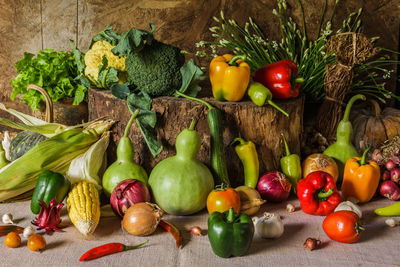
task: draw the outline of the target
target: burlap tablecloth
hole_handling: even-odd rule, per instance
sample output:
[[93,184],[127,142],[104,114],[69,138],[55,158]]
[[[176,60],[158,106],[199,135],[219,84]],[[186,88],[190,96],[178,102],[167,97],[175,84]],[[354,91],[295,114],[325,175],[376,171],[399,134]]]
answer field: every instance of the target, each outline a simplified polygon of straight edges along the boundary
[[[57,233],[45,236],[48,244],[46,250],[40,253],[30,251],[26,245],[26,239],[22,238],[22,245],[15,249],[7,248],[4,244],[4,237],[0,238],[0,251],[1,259],[0,266],[134,266],[191,266],[219,266],[319,266],[400,266],[400,227],[391,228],[384,223],[386,218],[375,216],[373,210],[377,207],[384,206],[394,202],[383,199],[375,200],[362,206],[363,212],[363,224],[366,229],[363,233],[361,239],[356,244],[344,244],[332,241],[324,233],[321,225],[324,217],[307,215],[300,210],[298,201],[293,199],[289,201],[296,206],[296,212],[288,213],[285,209],[286,203],[278,204],[266,203],[257,215],[261,215],[265,211],[278,213],[282,217],[285,227],[285,231],[282,237],[276,240],[265,240],[255,236],[249,252],[247,256],[226,259],[220,258],[212,252],[207,236],[192,236],[185,230],[196,225],[207,230],[207,213],[204,211],[192,216],[165,216],[183,232],[184,246],[180,251],[176,249],[175,242],[170,234],[160,229],[148,237],[135,237],[123,232],[120,225],[120,220],[115,217],[102,218],[94,236],[85,240],[70,222],[64,207],[62,215],[63,224],[67,226],[64,233]],[[79,257],[89,249],[110,242],[119,242],[129,245],[138,244],[148,239],[149,243],[138,249],[119,253],[87,262],[78,262]],[[7,213],[12,213],[17,224],[23,227],[29,226],[31,221],[34,217],[30,211],[29,201],[13,203],[0,204],[0,215]],[[322,246],[319,250],[309,251],[303,247],[303,243],[309,237],[319,238],[322,242]]]

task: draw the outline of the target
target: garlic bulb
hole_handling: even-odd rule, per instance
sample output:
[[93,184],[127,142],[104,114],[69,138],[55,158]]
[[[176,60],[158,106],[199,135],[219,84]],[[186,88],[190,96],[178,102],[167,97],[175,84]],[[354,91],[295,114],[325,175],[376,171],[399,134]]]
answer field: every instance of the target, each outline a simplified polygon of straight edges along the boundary
[[356,204],[350,201],[345,201],[343,202],[342,202],[336,207],[335,212],[341,210],[347,210],[352,211],[357,214],[360,219],[361,219],[362,215],[362,212],[360,207]]
[[13,220],[12,222],[13,217],[12,214],[8,213],[6,215],[5,213],[2,217],[2,222],[5,224],[14,224]]
[[264,213],[264,214],[261,218],[255,217],[253,218],[253,222],[255,227],[255,231],[260,237],[265,238],[278,238],[283,235],[284,230],[284,226],[281,219],[279,215],[274,214],[270,213]]
[[31,226],[27,226],[29,227],[24,228],[23,235],[25,238],[29,238],[31,236],[35,234],[35,231],[33,227]]

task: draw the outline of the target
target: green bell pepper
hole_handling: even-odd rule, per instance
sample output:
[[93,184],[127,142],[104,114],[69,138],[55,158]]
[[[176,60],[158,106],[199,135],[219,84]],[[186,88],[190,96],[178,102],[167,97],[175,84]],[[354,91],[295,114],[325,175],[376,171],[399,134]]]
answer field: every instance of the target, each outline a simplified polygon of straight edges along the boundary
[[252,242],[254,234],[254,225],[251,218],[245,214],[236,214],[232,207],[229,210],[222,213],[216,211],[211,214],[208,219],[208,236],[212,249],[216,255],[225,258],[232,256],[242,256],[247,252]]
[[286,153],[286,156],[285,156],[280,159],[280,164],[282,172],[284,173],[291,183],[294,191],[296,194],[297,184],[300,180],[302,176],[302,173],[300,157],[296,154],[291,154],[287,143],[285,138],[283,134],[282,135]]
[[57,202],[61,203],[67,195],[70,188],[70,181],[61,174],[46,170],[40,173],[36,186],[34,190],[31,202],[31,210],[34,214],[38,214],[40,212],[41,208],[39,201],[40,200],[44,201],[48,206],[52,199],[56,198]]

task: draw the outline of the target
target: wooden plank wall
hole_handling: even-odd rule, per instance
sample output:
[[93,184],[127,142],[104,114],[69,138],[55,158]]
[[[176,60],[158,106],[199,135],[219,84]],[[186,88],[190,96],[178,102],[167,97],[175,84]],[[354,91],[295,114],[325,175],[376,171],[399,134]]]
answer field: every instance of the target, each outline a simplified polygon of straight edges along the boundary
[[[84,51],[88,48],[92,36],[101,30],[108,24],[113,25],[116,30],[121,31],[134,27],[147,29],[150,22],[156,25],[156,38],[184,49],[193,51],[195,42],[211,38],[208,29],[213,23],[211,18],[223,10],[227,17],[236,19],[240,24],[244,23],[249,16],[253,17],[263,30],[271,39],[279,38],[279,28],[277,19],[272,15],[272,11],[276,6],[276,0],[110,0],[0,0],[0,68],[0,100],[7,101],[12,89],[9,81],[15,76],[15,69],[13,65],[22,56],[24,51],[35,53],[40,49],[52,47],[57,50],[70,50],[69,38],[77,42],[78,47]],[[350,12],[357,11],[361,6],[364,10],[363,14],[364,30],[368,36],[381,36],[380,44],[386,47],[397,50],[399,37],[399,0],[343,0],[339,3],[333,25],[339,25]],[[317,31],[318,23],[324,0],[302,0],[308,25],[308,33],[311,37]],[[288,0],[289,13],[293,15],[296,21],[300,22],[300,9],[296,0]],[[328,15],[332,9],[335,0],[328,0]]]

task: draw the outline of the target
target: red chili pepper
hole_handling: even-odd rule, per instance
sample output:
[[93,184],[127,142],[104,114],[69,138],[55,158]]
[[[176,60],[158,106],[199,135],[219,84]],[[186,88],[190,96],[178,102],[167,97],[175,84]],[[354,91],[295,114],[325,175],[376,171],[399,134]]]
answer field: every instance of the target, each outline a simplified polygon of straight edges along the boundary
[[309,174],[303,179],[298,182],[297,187],[297,195],[299,199],[301,208],[304,212],[309,214],[316,215],[327,215],[334,211],[334,210],[338,205],[341,201],[341,197],[337,190],[335,182],[332,176],[325,172],[320,171],[316,171]]
[[253,78],[253,80],[262,84],[266,87],[272,92],[273,98],[282,99],[296,98],[299,94],[299,89],[304,79],[298,76],[298,67],[293,61],[289,60],[282,60],[280,61],[266,65],[255,71]]
[[159,225],[161,227],[165,230],[171,233],[176,241],[177,248],[179,249],[182,245],[182,237],[179,230],[171,223],[167,221],[163,220],[160,220]]
[[88,261],[94,259],[111,254],[129,250],[138,248],[139,247],[147,243],[148,241],[148,240],[136,246],[127,246],[123,244],[119,243],[110,243],[99,246],[91,249],[85,253],[80,257],[79,261]]

